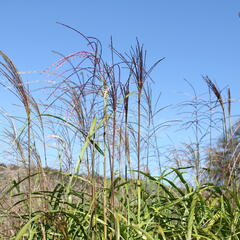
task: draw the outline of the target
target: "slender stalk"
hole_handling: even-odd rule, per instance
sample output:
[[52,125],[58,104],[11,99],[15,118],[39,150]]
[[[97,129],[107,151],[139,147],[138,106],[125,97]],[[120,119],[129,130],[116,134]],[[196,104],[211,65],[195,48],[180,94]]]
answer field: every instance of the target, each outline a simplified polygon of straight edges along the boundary
[[114,212],[115,204],[115,198],[114,187],[115,189],[114,183],[115,165],[114,167],[115,157],[115,149],[116,133],[116,102],[114,102],[113,105],[113,121],[112,125],[113,129],[112,144],[112,152],[111,169],[111,207],[113,212]]
[[108,102],[108,88],[106,82],[106,81],[104,78],[103,85],[103,90],[104,108],[104,120],[105,118],[104,125],[104,131],[103,135],[104,147],[104,167],[103,165],[104,171],[104,199],[103,203],[104,211],[104,240],[107,240],[107,136],[106,138],[107,130],[107,124],[108,124],[107,120]]
[[[96,218],[95,214],[96,208],[96,189],[95,172],[95,149],[93,148],[91,156],[92,156],[92,182],[91,180],[92,184],[92,213],[91,220],[92,218],[91,223],[91,228],[92,230],[95,226],[96,219],[94,218]],[[92,239],[92,240],[96,239],[95,229],[91,231]]]
[[31,195],[32,190],[31,185],[31,177],[30,179],[31,173],[31,124],[30,109],[28,109],[27,112],[27,117],[28,127],[28,131],[27,129],[28,133],[27,132],[28,136],[28,189],[29,187],[28,191],[30,192],[28,192],[29,196],[29,219],[31,219],[32,213],[32,193]]
[[[31,219],[32,212],[31,197],[31,178],[30,180],[31,172],[31,119],[30,114],[31,116],[31,111],[30,104],[36,101],[31,97],[29,92],[26,88],[21,78],[17,69],[11,60],[1,51],[0,52],[0,56],[4,59],[5,63],[0,62],[0,72],[12,85],[15,90],[15,92],[11,90],[10,91],[19,98],[23,105],[24,106],[27,118],[27,137],[28,165],[28,186],[29,194],[28,192],[29,208],[29,219]],[[1,84],[6,87],[2,82]]]
[[128,126],[128,120],[129,102],[129,84],[131,76],[131,71],[130,73],[127,82],[123,85],[121,85],[121,89],[124,101],[124,130],[125,128],[124,135],[124,139],[125,149],[124,147],[125,153],[125,179],[127,182],[128,176],[128,169],[131,170],[130,153],[129,139]]

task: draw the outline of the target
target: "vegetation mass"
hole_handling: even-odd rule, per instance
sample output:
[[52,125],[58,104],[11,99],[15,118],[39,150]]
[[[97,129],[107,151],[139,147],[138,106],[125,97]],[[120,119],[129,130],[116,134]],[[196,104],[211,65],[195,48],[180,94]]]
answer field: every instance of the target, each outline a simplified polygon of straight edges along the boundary
[[[40,89],[38,93],[48,93],[44,102],[36,100],[30,88],[22,79],[22,75],[6,54],[0,51],[0,83],[19,99],[24,109],[20,116],[13,116],[1,111],[3,119],[8,123],[2,134],[2,140],[8,147],[4,152],[6,161],[0,165],[1,192],[0,197],[0,239],[26,239],[61,240],[102,239],[128,240],[143,239],[149,240],[240,239],[239,156],[239,122],[232,122],[231,108],[232,102],[230,89],[227,89],[227,98],[207,76],[202,77],[208,89],[208,100],[199,98],[194,88],[190,85],[194,93],[192,99],[181,104],[191,118],[182,123],[181,128],[192,130],[194,141],[185,144],[183,149],[170,149],[168,157],[173,165],[167,168],[162,165],[163,156],[160,150],[159,136],[162,128],[178,124],[175,120],[160,123],[156,120],[165,107],[159,107],[159,96],[154,96],[151,72],[165,59],[161,58],[150,67],[147,61],[147,53],[139,42],[126,53],[118,52],[110,40],[110,54],[105,57],[99,40],[85,35],[69,26],[60,24],[76,32],[86,43],[86,50],[72,53],[68,55],[56,52],[60,59],[42,73],[51,77],[51,84]],[[153,176],[152,171],[157,166],[159,175]],[[219,137],[217,144],[214,140],[216,130]],[[48,163],[55,161],[54,165]]]

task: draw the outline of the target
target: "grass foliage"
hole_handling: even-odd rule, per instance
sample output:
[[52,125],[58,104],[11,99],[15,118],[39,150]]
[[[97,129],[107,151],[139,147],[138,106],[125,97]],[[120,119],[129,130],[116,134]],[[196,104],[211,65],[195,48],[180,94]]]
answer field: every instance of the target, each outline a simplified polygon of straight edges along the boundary
[[[25,110],[25,117],[15,118],[4,115],[10,127],[5,130],[5,137],[13,143],[8,153],[15,165],[1,164],[0,171],[2,184],[0,198],[0,239],[64,240],[99,239],[129,240],[144,239],[148,240],[235,239],[240,239],[240,200],[238,188],[239,181],[235,170],[231,170],[224,184],[210,184],[211,176],[205,181],[200,180],[200,155],[193,166],[162,169],[157,134],[162,125],[155,122],[155,117],[164,109],[154,106],[151,88],[151,72],[163,59],[158,61],[149,68],[146,62],[146,53],[139,42],[126,54],[119,53],[110,41],[110,59],[108,63],[103,59],[101,45],[97,39],[85,36],[71,27],[60,24],[77,32],[87,43],[88,50],[71,54],[67,56],[57,53],[62,59],[45,71],[57,82],[44,90],[49,90],[49,96],[44,104],[37,101],[25,85],[18,71],[10,59],[1,51],[0,70],[2,85],[6,86],[11,85],[8,89],[19,98]],[[227,101],[228,112],[220,92],[208,77],[204,79],[215,96],[222,109],[225,136],[230,139],[227,129],[228,116],[231,100]],[[152,157],[159,165],[159,176],[155,177],[150,174]],[[197,171],[196,184],[190,184],[189,175],[183,172]],[[52,155],[57,163],[54,169],[47,167]],[[51,136],[52,144],[48,143],[46,136]],[[239,161],[234,157],[233,162],[235,167]]]

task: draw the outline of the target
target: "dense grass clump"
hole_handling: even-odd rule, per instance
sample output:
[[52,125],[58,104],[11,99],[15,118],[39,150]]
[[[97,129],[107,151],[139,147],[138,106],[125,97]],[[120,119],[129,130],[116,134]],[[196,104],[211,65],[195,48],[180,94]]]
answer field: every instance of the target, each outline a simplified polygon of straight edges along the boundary
[[[19,117],[3,114],[4,119],[8,122],[9,128],[5,128],[3,135],[11,145],[7,153],[12,162],[0,165],[1,192],[0,209],[0,239],[42,239],[46,240],[117,239],[179,240],[202,239],[240,239],[240,212],[238,154],[238,146],[231,123],[231,97],[228,89],[228,100],[224,101],[220,91],[208,77],[204,78],[210,91],[216,98],[214,104],[212,95],[210,104],[204,103],[207,108],[215,109],[220,107],[223,127],[224,144],[219,159],[219,152],[210,145],[207,157],[203,161],[200,147],[202,138],[210,135],[205,132],[201,138],[202,131],[199,112],[197,97],[188,105],[194,106],[194,120],[190,122],[195,128],[196,142],[188,146],[194,156],[191,160],[191,166],[180,166],[181,160],[177,159],[178,167],[163,170],[158,139],[159,130],[170,122],[156,123],[155,118],[164,108],[158,106],[159,97],[152,97],[152,81],[150,75],[153,70],[163,59],[159,60],[150,67],[146,61],[146,52],[139,42],[126,54],[119,53],[110,41],[110,61],[103,60],[101,44],[97,39],[85,36],[77,30],[62,24],[78,33],[87,43],[88,50],[65,55],[56,53],[62,58],[43,72],[48,74],[55,82],[41,90],[49,93],[44,101],[36,100],[29,88],[24,83],[19,72],[8,56],[1,52],[0,73],[2,83],[20,100],[24,108],[24,116]],[[219,175],[219,163],[224,163],[225,169],[220,182],[215,180]],[[207,132],[211,133],[214,120],[214,114],[208,117],[211,125],[207,127]],[[151,176],[152,165],[159,167],[158,176]],[[196,172],[195,182],[190,179],[189,172]]]
[[[13,204],[10,208],[5,207],[6,211],[1,218],[2,239],[8,234],[13,234],[12,239],[104,239],[106,225],[106,239],[225,239],[239,239],[240,235],[239,227],[240,223],[239,215],[240,207],[238,194],[226,189],[222,189],[212,184],[206,184],[194,187],[188,185],[179,169],[174,169],[156,178],[144,173],[139,187],[137,180],[127,180],[117,178],[114,185],[115,203],[114,213],[110,205],[111,194],[111,187],[104,188],[102,179],[98,180],[95,198],[93,198],[90,191],[92,183],[75,175],[77,180],[74,188],[69,191],[66,186],[57,179],[68,179],[59,172],[46,170],[47,178],[52,179],[51,183],[58,183],[46,192],[39,189],[32,191],[32,212],[30,220],[27,212],[28,208],[27,191],[20,188],[27,179],[19,179],[19,182],[13,181],[10,188],[2,195],[2,199]],[[32,176],[32,186],[36,186],[39,181],[38,172]],[[169,174],[175,174],[178,185],[168,179]],[[107,193],[107,206],[105,210],[103,201],[104,193]],[[138,201],[141,201],[140,223],[138,217]],[[138,186],[141,190],[141,197],[138,199]],[[103,214],[106,210],[107,217],[105,222]],[[11,221],[11,227],[8,226]]]

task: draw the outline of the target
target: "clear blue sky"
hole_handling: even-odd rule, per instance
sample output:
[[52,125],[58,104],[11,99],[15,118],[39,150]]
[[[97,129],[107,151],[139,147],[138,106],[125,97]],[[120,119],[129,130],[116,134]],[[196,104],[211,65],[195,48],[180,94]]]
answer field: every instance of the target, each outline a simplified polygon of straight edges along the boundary
[[112,34],[117,49],[128,50],[130,45],[134,43],[137,36],[148,51],[149,62],[153,62],[159,58],[166,57],[165,61],[160,65],[154,78],[162,92],[167,95],[174,91],[186,91],[183,80],[186,78],[201,88],[201,74],[207,74],[222,87],[229,85],[237,95],[240,78],[240,19],[237,14],[240,10],[240,1],[236,0],[227,1],[211,0],[194,1],[190,0],[151,0],[147,1],[139,0],[123,0],[119,1],[101,0],[84,1],[70,0],[66,1],[60,0],[40,1],[20,0],[16,1],[10,0],[1,2],[0,26],[0,49],[9,55],[20,70],[43,69],[56,60],[56,56],[50,51],[55,50],[65,53],[81,50],[82,46],[79,36],[65,28],[56,24],[56,21],[62,22],[74,27],[87,35],[95,36],[101,40],[106,47]]
[[[40,70],[47,67],[58,58],[51,51],[56,50],[66,54],[75,51],[82,50],[82,42],[77,34],[55,23],[58,21],[69,25],[79,30],[85,34],[97,37],[102,41],[104,47],[108,46],[110,36],[112,36],[117,49],[126,51],[135,41],[137,36],[148,51],[148,57],[150,64],[162,57],[167,57],[159,66],[153,75],[156,85],[155,91],[163,92],[162,101],[162,106],[172,103],[177,103],[181,98],[177,92],[188,92],[190,91],[183,79],[188,79],[196,87],[199,92],[204,91],[204,85],[200,76],[206,74],[216,82],[220,88],[231,86],[233,98],[239,98],[240,76],[240,19],[237,15],[240,11],[240,0],[227,1],[219,0],[154,0],[90,0],[86,1],[74,0],[35,0],[9,0],[1,2],[0,27],[0,49],[6,53],[15,63],[20,71],[31,70]],[[2,103],[5,96],[1,95],[0,99]]]

